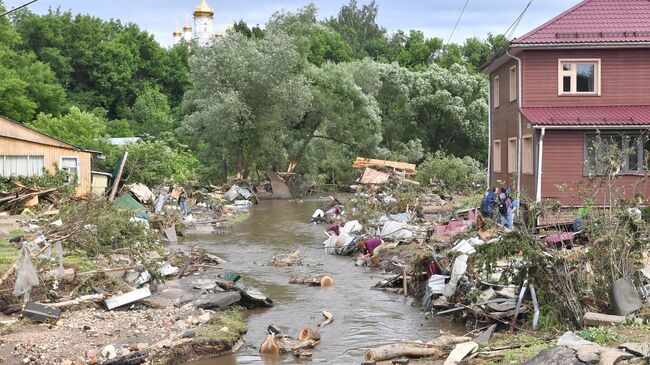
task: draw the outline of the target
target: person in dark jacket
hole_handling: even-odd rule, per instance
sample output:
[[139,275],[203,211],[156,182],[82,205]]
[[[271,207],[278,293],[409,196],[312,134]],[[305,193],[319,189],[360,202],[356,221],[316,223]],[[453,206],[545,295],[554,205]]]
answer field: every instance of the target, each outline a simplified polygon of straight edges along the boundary
[[492,186],[484,195],[484,197],[481,203],[481,213],[484,217],[489,218],[493,218],[493,212],[495,201],[495,196],[496,188]]

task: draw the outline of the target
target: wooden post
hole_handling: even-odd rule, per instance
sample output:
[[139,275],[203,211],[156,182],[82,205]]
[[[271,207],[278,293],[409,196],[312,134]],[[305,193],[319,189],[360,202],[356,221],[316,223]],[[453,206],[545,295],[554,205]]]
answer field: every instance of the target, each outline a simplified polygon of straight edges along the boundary
[[125,151],[119,168],[118,173],[114,180],[113,184],[109,198],[109,201],[112,201],[115,197],[123,171],[128,155],[128,151]]
[[408,297],[408,288],[407,275],[407,271],[405,267],[403,270],[403,293],[404,297]]

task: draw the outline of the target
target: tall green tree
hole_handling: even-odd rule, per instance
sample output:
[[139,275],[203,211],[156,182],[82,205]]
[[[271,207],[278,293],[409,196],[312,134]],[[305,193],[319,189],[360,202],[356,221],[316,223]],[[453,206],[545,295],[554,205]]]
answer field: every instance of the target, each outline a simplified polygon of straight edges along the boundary
[[60,139],[77,146],[86,148],[90,148],[96,145],[98,140],[106,138],[106,122],[101,118],[89,112],[85,112],[76,107],[71,107],[68,114],[61,116],[53,116],[49,114],[41,114],[32,122],[27,125],[44,133]]
[[377,2],[374,0],[367,4],[359,7],[357,0],[351,0],[348,4],[343,6],[336,17],[331,18],[326,22],[329,26],[343,36],[343,37],[352,48],[354,53],[354,57],[358,59],[365,57],[367,54],[367,45],[372,42],[385,36],[386,30],[377,24],[376,20],[379,10]]

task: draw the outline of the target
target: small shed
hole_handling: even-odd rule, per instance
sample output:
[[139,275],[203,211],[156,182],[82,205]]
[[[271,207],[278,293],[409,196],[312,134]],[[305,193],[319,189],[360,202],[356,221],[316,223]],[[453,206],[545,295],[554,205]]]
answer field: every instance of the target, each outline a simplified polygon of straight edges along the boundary
[[103,172],[92,171],[92,193],[97,196],[100,196],[104,194],[108,188],[112,178],[112,174]]
[[46,172],[53,174],[58,170],[66,170],[69,174],[71,183],[76,175],[77,187],[76,194],[80,196],[88,194],[91,190],[91,166],[92,152],[78,147],[47,135],[4,117],[0,116],[0,176],[4,177],[21,176],[42,176]]

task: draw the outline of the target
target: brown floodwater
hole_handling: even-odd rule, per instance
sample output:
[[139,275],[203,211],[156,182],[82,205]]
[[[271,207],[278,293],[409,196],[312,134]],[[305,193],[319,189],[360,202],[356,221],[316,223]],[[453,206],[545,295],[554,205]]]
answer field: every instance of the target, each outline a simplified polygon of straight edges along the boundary
[[[365,267],[355,267],[352,258],[329,255],[320,247],[326,237],[323,232],[326,227],[308,223],[311,215],[321,204],[315,200],[302,201],[264,201],[252,208],[249,216],[224,232],[212,235],[185,236],[183,244],[198,245],[229,261],[223,269],[239,273],[244,283],[255,287],[274,300],[275,307],[250,311],[247,317],[248,332],[245,336],[246,345],[235,354],[191,363],[192,365],[259,364],[360,364],[363,359],[363,347],[374,346],[402,340],[429,340],[438,336],[441,330],[460,333],[463,328],[445,318],[425,319],[421,309],[408,298],[370,288],[383,278],[382,274]],[[334,314],[334,322],[320,329],[322,340],[312,351],[313,357],[309,359],[297,359],[289,355],[275,359],[261,358],[257,349],[264,339],[268,325],[289,329],[288,334],[294,336],[304,327],[315,328],[315,323],[323,320],[321,310],[326,310]],[[287,284],[291,274],[304,275],[330,274],[334,279],[333,287],[323,288]],[[274,255],[289,253],[300,249],[304,266],[278,268],[267,265]]]

